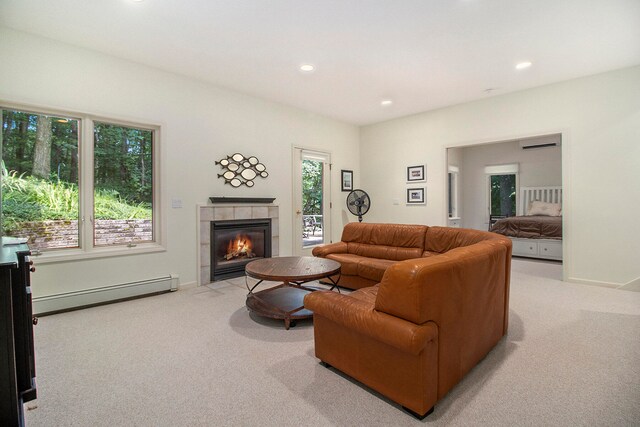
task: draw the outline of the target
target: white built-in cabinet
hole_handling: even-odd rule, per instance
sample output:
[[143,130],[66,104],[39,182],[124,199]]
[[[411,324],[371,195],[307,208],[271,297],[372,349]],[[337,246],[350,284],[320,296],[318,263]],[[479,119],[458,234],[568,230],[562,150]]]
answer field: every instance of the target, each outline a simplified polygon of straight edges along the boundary
[[558,240],[540,239],[524,239],[512,238],[513,245],[512,254],[514,256],[519,256],[536,258],[558,260],[562,260],[562,241]]

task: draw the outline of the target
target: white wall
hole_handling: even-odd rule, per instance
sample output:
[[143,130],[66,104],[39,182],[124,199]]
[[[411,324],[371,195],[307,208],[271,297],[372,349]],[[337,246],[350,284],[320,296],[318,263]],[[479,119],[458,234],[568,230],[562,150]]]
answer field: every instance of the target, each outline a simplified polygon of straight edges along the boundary
[[[532,89],[433,111],[361,128],[362,186],[372,196],[372,206],[366,220],[444,225],[446,218],[446,147],[515,139],[535,135],[562,133],[565,236],[565,276],[572,281],[618,285],[640,278],[640,266],[637,255],[640,251],[640,224],[634,216],[640,208],[640,73],[640,66]],[[405,167],[422,161],[428,164],[428,200],[426,206],[392,205],[393,200],[403,198],[407,185],[404,180]]]
[[462,148],[462,156],[463,160],[461,168],[467,178],[464,185],[462,203],[461,223],[463,227],[487,230],[488,226],[488,187],[487,180],[484,170],[484,166],[519,163],[518,186],[562,186],[561,146],[523,150],[517,141],[492,144],[486,144]]
[[[359,186],[359,131],[357,127],[293,108],[255,98],[105,55],[8,29],[0,29],[0,45],[4,54],[0,66],[0,100],[52,107],[162,125],[163,163],[163,196],[162,207],[167,219],[167,252],[39,265],[33,279],[35,296],[39,296],[151,278],[173,273],[180,275],[181,284],[196,282],[196,204],[206,203],[209,196],[274,196],[280,208],[280,255],[286,255],[292,252],[292,144],[331,151],[334,166],[332,178],[333,223],[332,236],[335,241],[340,237],[345,216],[341,210],[344,195],[340,191],[340,169],[354,170],[355,185]],[[221,168],[213,162],[235,152],[257,156],[267,167],[269,178],[258,180],[253,188],[234,189],[216,177]],[[183,209],[170,209],[170,198],[182,198]]]

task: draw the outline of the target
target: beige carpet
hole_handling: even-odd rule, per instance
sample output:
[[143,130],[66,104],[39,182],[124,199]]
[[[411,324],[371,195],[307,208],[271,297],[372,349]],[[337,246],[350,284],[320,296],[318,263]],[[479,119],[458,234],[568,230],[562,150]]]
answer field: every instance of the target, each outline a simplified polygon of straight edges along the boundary
[[242,279],[153,297],[41,318],[35,332],[37,365],[38,399],[27,404],[26,422],[30,426],[107,426],[130,425],[151,426],[224,425],[259,426],[371,425],[524,426],[640,426],[640,293],[560,282],[560,265],[518,259],[513,266],[509,333],[487,357],[437,405],[434,412],[421,423],[403,412],[398,406],[336,372],[320,366],[314,356],[312,322],[303,322],[286,332],[281,322],[252,317],[243,306],[246,294]]

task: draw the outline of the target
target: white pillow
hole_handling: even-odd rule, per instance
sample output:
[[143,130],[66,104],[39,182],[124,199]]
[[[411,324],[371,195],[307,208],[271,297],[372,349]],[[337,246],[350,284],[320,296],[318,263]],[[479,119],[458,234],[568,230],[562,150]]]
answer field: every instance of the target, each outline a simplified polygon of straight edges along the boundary
[[561,205],[557,203],[550,203],[539,201],[533,201],[529,206],[527,214],[529,216],[537,215],[544,216],[561,216]]

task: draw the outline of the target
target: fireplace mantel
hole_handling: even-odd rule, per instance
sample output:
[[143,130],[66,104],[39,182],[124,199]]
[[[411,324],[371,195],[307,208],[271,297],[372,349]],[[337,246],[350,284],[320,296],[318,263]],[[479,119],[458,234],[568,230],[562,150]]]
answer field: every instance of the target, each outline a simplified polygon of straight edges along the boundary
[[221,220],[235,220],[271,218],[271,230],[272,234],[271,255],[275,257],[279,255],[279,207],[273,204],[255,203],[240,203],[242,202],[228,203],[215,203],[203,205],[197,205],[196,209],[198,230],[197,237],[198,238],[197,275],[198,285],[205,285],[211,283],[210,277],[211,273],[211,262],[210,258],[211,250],[211,233],[210,222]]
[[214,197],[209,197],[210,201],[214,204],[218,203],[223,204],[248,204],[246,203],[255,204],[269,204],[274,203],[275,197],[262,198],[254,197]]

